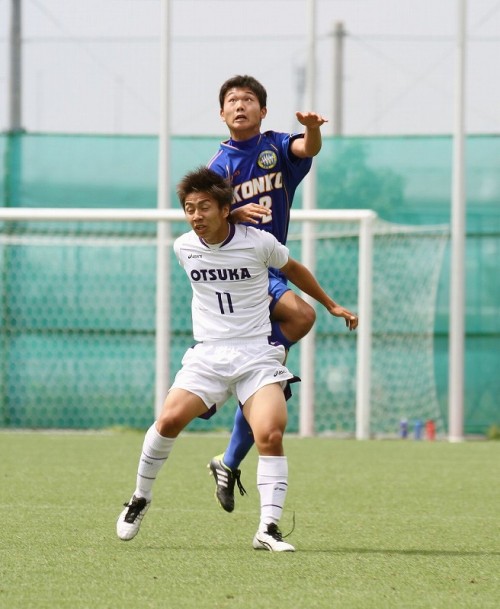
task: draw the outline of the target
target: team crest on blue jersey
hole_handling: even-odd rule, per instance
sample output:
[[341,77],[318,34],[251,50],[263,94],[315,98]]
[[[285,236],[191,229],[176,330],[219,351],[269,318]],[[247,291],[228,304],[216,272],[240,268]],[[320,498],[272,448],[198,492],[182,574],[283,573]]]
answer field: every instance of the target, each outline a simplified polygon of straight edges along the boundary
[[257,162],[258,166],[262,169],[271,169],[275,167],[277,163],[277,156],[275,152],[271,150],[266,150],[261,152],[258,158]]

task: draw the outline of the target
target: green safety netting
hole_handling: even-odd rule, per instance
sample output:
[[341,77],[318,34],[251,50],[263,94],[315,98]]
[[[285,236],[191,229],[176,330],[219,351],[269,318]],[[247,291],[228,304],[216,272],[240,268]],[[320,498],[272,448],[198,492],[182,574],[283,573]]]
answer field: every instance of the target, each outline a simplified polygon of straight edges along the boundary
[[[114,425],[146,427],[151,421],[154,390],[155,324],[155,224],[35,223],[0,223],[0,425],[14,427],[104,427]],[[18,134],[0,136],[0,205],[15,207],[151,208],[156,206],[158,141],[155,137]],[[380,137],[376,138],[326,138],[317,161],[317,207],[326,208],[374,209],[382,220],[407,226],[447,225],[450,221],[452,142],[451,137]],[[497,398],[500,388],[500,136],[468,136],[467,141],[467,252],[465,423],[467,433],[481,433],[500,420]],[[317,326],[317,430],[354,430],[353,389],[354,341],[320,314]],[[439,264],[437,294],[433,307],[432,356],[440,424],[446,426],[448,401],[449,246],[445,248],[444,259],[428,257],[429,273]],[[172,262],[172,375],[178,367],[183,351],[190,343],[189,291],[180,269]],[[170,156],[173,205],[177,205],[174,185],[184,172],[206,162],[218,147],[218,137],[173,137]],[[357,297],[346,290],[355,277],[332,268],[331,257],[318,259],[317,275],[350,307]],[[390,247],[396,263],[401,266],[401,287],[391,287],[390,298],[403,302],[410,296],[405,281],[404,255],[411,259],[424,237],[413,237]],[[332,244],[341,265],[356,265],[356,247],[346,236]],[[380,354],[394,349],[394,360],[411,368],[414,355],[402,340],[396,348],[393,343],[380,342]],[[211,428],[230,427],[232,418],[231,407],[210,422]],[[425,410],[406,412],[404,403],[395,410],[397,417],[414,418],[431,416]],[[290,402],[290,431],[298,428],[298,399]],[[292,350],[289,361],[291,368],[298,366],[298,350]],[[125,238],[125,246],[109,247],[116,240]],[[191,428],[207,429],[205,422],[195,422]],[[297,256],[299,244],[291,242],[292,253]],[[301,207],[300,189],[294,205]],[[174,233],[186,227],[173,225]],[[330,362],[327,372],[320,362]]]

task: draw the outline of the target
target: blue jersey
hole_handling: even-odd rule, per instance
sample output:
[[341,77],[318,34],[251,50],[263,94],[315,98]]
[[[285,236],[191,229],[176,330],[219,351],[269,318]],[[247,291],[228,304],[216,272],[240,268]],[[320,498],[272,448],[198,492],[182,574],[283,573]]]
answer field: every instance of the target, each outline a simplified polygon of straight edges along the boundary
[[265,230],[273,234],[280,243],[285,244],[287,239],[290,216],[290,210],[297,187],[310,170],[312,163],[312,158],[303,159],[295,156],[290,150],[290,145],[293,139],[304,136],[297,134],[291,134],[268,131],[242,142],[229,140],[220,144],[219,152],[208,162],[208,167],[220,175],[229,179],[233,187],[233,209],[252,203],[261,204],[271,211],[270,215],[263,217],[258,225],[250,224],[257,228]]

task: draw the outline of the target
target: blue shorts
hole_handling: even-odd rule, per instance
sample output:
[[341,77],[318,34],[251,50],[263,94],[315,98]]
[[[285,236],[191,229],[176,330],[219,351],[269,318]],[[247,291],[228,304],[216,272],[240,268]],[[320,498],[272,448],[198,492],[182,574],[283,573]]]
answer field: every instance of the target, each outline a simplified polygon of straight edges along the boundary
[[287,281],[285,277],[278,269],[270,268],[269,271],[269,281],[268,292],[271,297],[269,307],[271,314],[278,301],[284,293],[290,289],[287,284]]

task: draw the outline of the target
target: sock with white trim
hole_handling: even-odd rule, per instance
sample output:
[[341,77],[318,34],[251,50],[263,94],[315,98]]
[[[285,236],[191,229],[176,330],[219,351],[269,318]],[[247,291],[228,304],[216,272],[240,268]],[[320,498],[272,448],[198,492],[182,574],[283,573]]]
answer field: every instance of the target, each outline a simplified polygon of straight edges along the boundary
[[175,438],[169,438],[161,436],[157,430],[154,423],[148,430],[145,436],[137,473],[136,488],[134,495],[145,498],[150,502],[152,495],[152,487],[157,476],[161,468],[167,460],[172,448]]
[[259,530],[267,530],[267,525],[271,523],[278,523],[281,517],[285,501],[288,488],[288,465],[286,456],[260,456],[257,468],[257,485],[260,495],[260,503],[261,509]]

